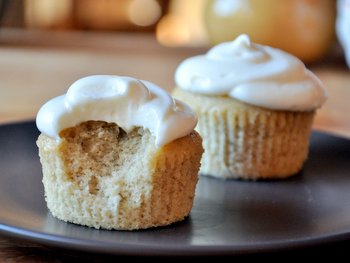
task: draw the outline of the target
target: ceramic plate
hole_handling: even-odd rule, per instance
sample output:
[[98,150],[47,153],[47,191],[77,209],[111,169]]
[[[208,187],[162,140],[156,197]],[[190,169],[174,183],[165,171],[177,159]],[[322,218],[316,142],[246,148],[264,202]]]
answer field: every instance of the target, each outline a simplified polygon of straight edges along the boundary
[[241,181],[225,181],[201,176],[198,184],[194,207],[189,218],[180,223],[165,227],[133,232],[97,230],[60,221],[52,217],[47,210],[43,195],[41,167],[35,143],[38,133],[34,122],[25,122],[0,126],[0,232],[44,244],[73,249],[114,254],[145,255],[206,255],[251,253],[311,245],[350,238],[350,140],[319,133],[312,133],[309,158],[301,173],[287,180],[279,181],[249,182]]

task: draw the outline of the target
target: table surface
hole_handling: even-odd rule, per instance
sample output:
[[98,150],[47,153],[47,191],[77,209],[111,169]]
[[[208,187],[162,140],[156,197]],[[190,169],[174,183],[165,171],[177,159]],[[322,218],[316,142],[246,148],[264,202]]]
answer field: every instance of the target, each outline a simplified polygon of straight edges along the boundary
[[[170,91],[174,86],[173,74],[177,66],[184,58],[205,52],[206,48],[168,48],[159,45],[151,34],[136,34],[73,32],[50,32],[17,30],[2,28],[0,32],[0,123],[7,123],[30,119],[34,119],[39,108],[44,102],[53,97],[64,93],[72,82],[86,75],[101,74],[127,75],[152,81]],[[346,68],[344,60],[339,48],[335,48],[333,54],[322,61],[308,66],[321,78],[328,90],[329,98],[323,107],[318,111],[314,124],[314,129],[323,131],[350,139],[350,122],[348,116],[350,108],[350,71]],[[79,259],[94,262],[114,260],[113,258],[101,255],[88,255],[72,251],[60,250],[32,243],[12,239],[4,236],[0,236],[0,262],[30,262],[63,261]],[[342,243],[332,248],[337,250],[346,249],[350,244]],[[319,254],[321,252],[317,248],[308,250],[309,253]]]

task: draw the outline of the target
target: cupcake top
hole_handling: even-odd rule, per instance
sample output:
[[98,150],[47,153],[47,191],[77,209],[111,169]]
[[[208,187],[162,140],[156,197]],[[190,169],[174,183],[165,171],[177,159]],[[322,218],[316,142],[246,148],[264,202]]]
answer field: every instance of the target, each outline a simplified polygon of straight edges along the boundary
[[150,82],[129,77],[106,75],[98,75],[94,76],[89,76],[76,81],[70,86],[66,94],[53,98],[42,106],[37,114],[36,123],[39,130],[48,136],[60,140],[59,132],[66,128],[72,127],[82,122],[91,120],[100,121],[113,122],[126,131],[129,131],[135,127],[142,127],[149,130],[156,139],[157,146],[162,146],[176,139],[187,135],[192,132],[197,123],[197,119],[195,114],[189,106],[171,97],[165,90]]
[[175,75],[175,80],[178,87],[190,92],[211,95],[226,95],[249,104],[275,110],[302,111],[310,111],[319,108],[325,101],[327,97],[326,92],[320,80],[310,71],[305,66],[299,59],[281,50],[270,47],[252,43],[247,35],[241,35],[231,42],[222,43],[209,50],[206,54],[193,57],[187,59],[182,62],[177,69]]

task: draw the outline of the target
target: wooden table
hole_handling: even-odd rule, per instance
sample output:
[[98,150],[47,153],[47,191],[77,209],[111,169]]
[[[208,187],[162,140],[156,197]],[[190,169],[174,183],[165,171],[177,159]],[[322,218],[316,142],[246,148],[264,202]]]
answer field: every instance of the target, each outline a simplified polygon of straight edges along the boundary
[[[138,34],[134,35],[93,33],[51,32],[29,31],[0,29],[0,123],[12,122],[34,118],[40,106],[46,101],[54,96],[64,93],[72,82],[86,75],[99,74],[105,74],[128,75],[152,81],[169,90],[174,86],[173,74],[176,67],[186,57],[205,52],[205,48],[168,48],[160,46],[151,35]],[[325,105],[318,112],[314,125],[315,129],[350,138],[350,120],[348,116],[350,112],[350,72],[346,67],[340,54],[331,57],[320,63],[311,66],[312,70],[321,78],[328,90],[329,98]],[[78,260],[97,262],[114,259],[112,257],[60,250],[0,236],[0,262],[36,262]],[[337,249],[347,245],[341,244]],[[317,254],[321,251],[315,250]]]

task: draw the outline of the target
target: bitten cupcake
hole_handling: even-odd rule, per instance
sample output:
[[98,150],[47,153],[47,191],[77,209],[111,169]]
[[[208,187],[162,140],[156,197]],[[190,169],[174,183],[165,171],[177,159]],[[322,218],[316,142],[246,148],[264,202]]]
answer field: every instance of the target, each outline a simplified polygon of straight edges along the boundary
[[297,58],[281,50],[257,44],[251,42],[247,35],[242,35],[233,41],[220,44],[209,50],[206,54],[189,58],[183,61],[176,70],[175,79],[177,86],[173,93],[175,97],[189,104],[197,112],[199,120],[197,129],[203,139],[204,152],[201,163],[201,174],[223,178],[258,179],[265,179],[284,178],[299,172],[308,156],[308,143],[313,121],[316,111],[326,100],[326,92],[320,80]]
[[174,99],[166,92],[154,84],[128,77],[110,76],[101,75],[82,78],[71,85],[66,94],[55,98],[44,104],[38,113],[36,121],[41,134],[37,141],[43,173],[43,181],[47,205],[53,216],[65,221],[96,228],[131,230],[167,225],[182,220],[189,215],[193,203],[201,157],[203,152],[200,135],[194,131],[197,121],[195,114],[186,104]]

